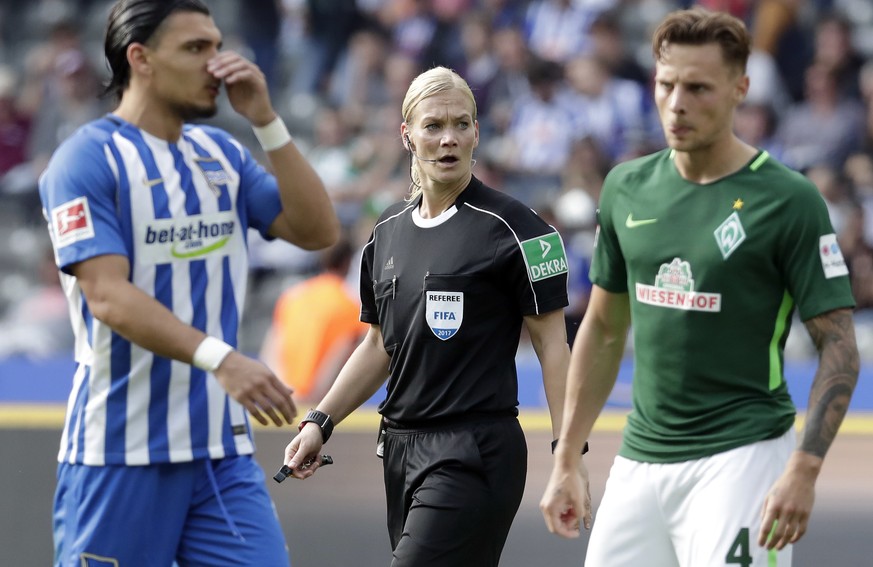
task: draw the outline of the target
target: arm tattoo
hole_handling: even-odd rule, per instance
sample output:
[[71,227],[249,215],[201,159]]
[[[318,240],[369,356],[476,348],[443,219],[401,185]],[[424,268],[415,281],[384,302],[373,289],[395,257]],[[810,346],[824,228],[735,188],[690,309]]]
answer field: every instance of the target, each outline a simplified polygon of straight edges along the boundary
[[819,353],[819,363],[810,392],[806,422],[799,449],[822,458],[823,459],[834,439],[847,411],[852,394],[858,379],[860,361],[855,338],[852,312],[848,309],[838,309],[815,317],[804,323]]

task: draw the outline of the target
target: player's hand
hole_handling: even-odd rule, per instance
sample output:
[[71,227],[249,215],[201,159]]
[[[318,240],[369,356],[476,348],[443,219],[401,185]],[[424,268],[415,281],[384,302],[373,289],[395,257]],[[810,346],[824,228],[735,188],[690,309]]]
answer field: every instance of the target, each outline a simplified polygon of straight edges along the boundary
[[269,425],[270,420],[277,426],[291,424],[297,415],[297,409],[291,396],[293,391],[263,364],[236,351],[232,351],[213,374],[230,396],[244,406],[249,413],[262,425]]
[[298,479],[306,479],[313,475],[320,465],[320,453],[323,445],[321,430],[317,424],[309,422],[303,428],[285,448],[284,462],[292,471],[291,476]]
[[762,509],[762,522],[758,540],[759,545],[764,546],[768,549],[782,550],[786,545],[795,543],[806,533],[815,497],[815,483],[821,463],[821,458],[796,451],[789,461],[785,471],[771,488],[766,497]]
[[585,529],[590,529],[592,520],[591,503],[588,475],[584,462],[580,458],[578,469],[569,469],[556,463],[544,494],[540,503],[540,508],[543,514],[547,528],[551,532],[566,538],[577,538],[580,534],[580,524],[584,525]]
[[263,126],[270,122],[276,115],[271,105],[268,88],[265,76],[258,66],[235,52],[230,50],[220,52],[208,61],[207,70],[215,77],[223,82],[231,105],[235,111],[247,119],[255,126]]

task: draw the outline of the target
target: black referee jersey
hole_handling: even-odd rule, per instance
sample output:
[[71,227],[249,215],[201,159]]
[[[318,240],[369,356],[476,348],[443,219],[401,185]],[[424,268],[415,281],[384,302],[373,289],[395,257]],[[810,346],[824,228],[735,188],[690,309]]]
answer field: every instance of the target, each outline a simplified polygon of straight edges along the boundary
[[560,235],[531,209],[507,195],[490,188],[474,177],[452,206],[436,218],[423,220],[418,213],[419,200],[394,204],[381,215],[363,252],[361,263],[361,320],[381,327],[385,347],[391,358],[386,400],[380,406],[380,413],[390,420],[403,423],[424,422],[472,413],[488,414],[514,412],[518,404],[515,358],[524,316],[545,313],[568,306],[566,253]]

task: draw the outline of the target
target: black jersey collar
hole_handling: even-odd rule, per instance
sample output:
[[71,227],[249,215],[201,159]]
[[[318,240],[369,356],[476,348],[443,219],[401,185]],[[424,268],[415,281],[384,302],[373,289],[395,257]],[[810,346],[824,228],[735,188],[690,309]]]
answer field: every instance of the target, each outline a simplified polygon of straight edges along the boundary
[[475,193],[479,191],[484,184],[474,176],[471,176],[471,179],[467,186],[459,194],[454,204],[459,210],[465,202]]

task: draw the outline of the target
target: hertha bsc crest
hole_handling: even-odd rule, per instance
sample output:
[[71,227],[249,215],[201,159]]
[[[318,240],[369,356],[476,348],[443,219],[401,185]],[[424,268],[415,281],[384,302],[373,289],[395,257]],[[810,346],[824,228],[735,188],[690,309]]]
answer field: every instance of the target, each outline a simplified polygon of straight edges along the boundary
[[426,291],[426,322],[436,337],[442,340],[446,340],[454,336],[462,324],[463,317],[464,293],[460,292]]

